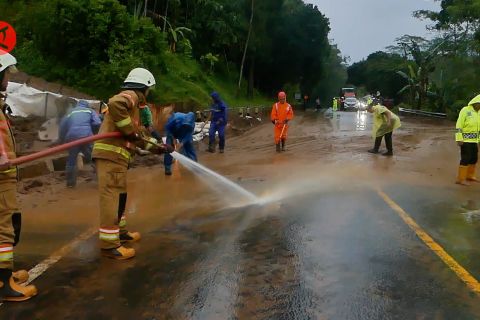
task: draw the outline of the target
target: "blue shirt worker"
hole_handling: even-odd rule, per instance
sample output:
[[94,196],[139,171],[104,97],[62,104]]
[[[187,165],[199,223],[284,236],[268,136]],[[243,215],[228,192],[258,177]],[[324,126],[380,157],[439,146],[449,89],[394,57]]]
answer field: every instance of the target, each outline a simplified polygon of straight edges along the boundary
[[[65,117],[61,121],[59,132],[59,143],[66,143],[87,137],[92,136],[93,132],[97,132],[101,124],[101,120],[95,111],[90,108],[88,102],[80,100],[74,109]],[[85,162],[90,164],[92,155],[92,143],[70,148],[69,151],[66,167],[67,187],[75,188],[77,175],[77,157],[80,152],[84,155]]]
[[[180,152],[191,160],[197,161],[197,157],[193,142],[193,135],[195,127],[195,115],[192,111],[186,114],[177,112],[172,114],[168,119],[165,126],[166,136],[166,144],[173,146],[175,139],[178,139],[180,143]],[[172,165],[173,159],[171,155],[166,153],[164,157],[165,175],[172,175]]]
[[225,129],[227,122],[227,105],[221,100],[220,95],[216,92],[212,92],[211,96],[213,103],[210,110],[210,118],[211,120],[209,134],[209,147],[207,151],[213,153],[215,152],[216,142],[215,140],[217,131],[219,138],[219,152],[222,153],[224,152],[225,144]]

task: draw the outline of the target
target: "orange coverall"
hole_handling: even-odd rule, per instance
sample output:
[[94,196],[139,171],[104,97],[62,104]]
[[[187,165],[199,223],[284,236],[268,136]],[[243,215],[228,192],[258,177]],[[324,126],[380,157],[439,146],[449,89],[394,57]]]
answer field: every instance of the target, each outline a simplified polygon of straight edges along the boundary
[[[274,132],[275,144],[279,144],[282,139],[286,140],[287,136],[288,128],[288,124],[285,123],[285,120],[289,120],[289,121],[293,119],[293,109],[290,104],[278,102],[273,105],[271,113],[271,121],[275,123]],[[283,129],[283,134],[282,132]]]

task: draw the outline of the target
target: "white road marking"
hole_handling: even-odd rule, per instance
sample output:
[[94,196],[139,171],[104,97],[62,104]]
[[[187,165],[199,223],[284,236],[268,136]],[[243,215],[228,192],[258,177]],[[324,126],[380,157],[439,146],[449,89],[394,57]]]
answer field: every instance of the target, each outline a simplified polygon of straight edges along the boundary
[[[29,280],[25,284],[25,286],[29,284],[39,277],[44,273],[51,267],[69,253],[83,241],[84,241],[96,234],[99,228],[93,227],[84,232],[67,244],[54,252],[48,257],[39,263],[28,271],[29,275]],[[0,302],[0,307],[4,304]]]

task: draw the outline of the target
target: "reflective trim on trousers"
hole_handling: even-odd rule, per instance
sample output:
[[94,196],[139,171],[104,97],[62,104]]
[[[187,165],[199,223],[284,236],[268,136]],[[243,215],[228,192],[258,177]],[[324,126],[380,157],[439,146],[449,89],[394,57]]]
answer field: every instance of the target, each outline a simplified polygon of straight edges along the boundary
[[3,245],[5,246],[0,246],[0,262],[9,262],[13,261],[13,246],[11,245]]
[[119,236],[120,230],[118,229],[106,229],[100,228],[99,231],[99,239],[105,241],[119,241]]

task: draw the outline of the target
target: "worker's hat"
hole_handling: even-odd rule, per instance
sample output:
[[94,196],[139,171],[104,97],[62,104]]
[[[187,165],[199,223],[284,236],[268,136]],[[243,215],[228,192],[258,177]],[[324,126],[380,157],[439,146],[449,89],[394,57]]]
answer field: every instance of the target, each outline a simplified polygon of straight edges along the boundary
[[136,68],[131,70],[124,82],[121,89],[141,89],[154,86],[156,83],[155,79],[153,75],[149,70],[142,68]]

